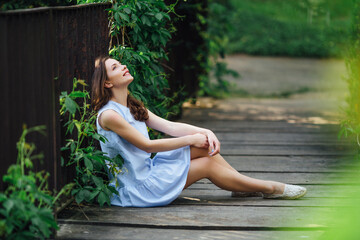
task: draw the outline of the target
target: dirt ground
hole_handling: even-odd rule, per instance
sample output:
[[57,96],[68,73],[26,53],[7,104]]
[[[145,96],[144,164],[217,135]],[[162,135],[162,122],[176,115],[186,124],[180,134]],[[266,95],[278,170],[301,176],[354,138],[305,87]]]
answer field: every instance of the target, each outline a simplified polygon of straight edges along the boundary
[[[341,107],[345,105],[345,98],[347,93],[346,74],[346,68],[343,60],[333,59],[287,58],[288,57],[268,57],[241,55],[232,55],[225,59],[229,68],[238,72],[242,76],[239,78],[227,77],[227,80],[233,84],[233,94],[231,97],[219,100],[207,98],[203,98],[199,99],[198,106],[205,107],[217,107],[231,111],[243,111],[252,112],[254,119],[272,120],[285,120],[289,122],[305,122],[322,124],[331,123],[337,123],[341,118]],[[237,95],[236,92],[247,92],[247,95]]]
[[285,92],[295,92],[301,89],[307,88],[311,91],[342,91],[346,89],[346,85],[342,78],[346,73],[345,63],[341,60],[331,59],[292,58],[282,57],[268,57],[241,55],[234,55],[226,57],[225,61],[230,69],[237,71],[242,76],[238,79],[231,77],[226,78],[238,87],[254,95],[264,95],[279,94]]

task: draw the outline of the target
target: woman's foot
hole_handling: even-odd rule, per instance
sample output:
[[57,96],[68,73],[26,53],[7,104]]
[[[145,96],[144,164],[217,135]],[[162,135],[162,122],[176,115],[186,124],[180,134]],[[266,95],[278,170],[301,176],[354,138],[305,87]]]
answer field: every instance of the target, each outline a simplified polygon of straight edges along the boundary
[[265,181],[264,189],[261,193],[260,191],[254,192],[243,192],[233,191],[231,195],[233,197],[263,197],[263,194],[281,194],[284,192],[285,184],[279,182],[273,181]]
[[288,184],[283,184],[284,189],[282,190],[281,191],[282,186],[279,185],[279,189],[278,187],[273,193],[263,193],[263,198],[278,199],[297,199],[305,195],[307,191],[306,188],[300,186]]

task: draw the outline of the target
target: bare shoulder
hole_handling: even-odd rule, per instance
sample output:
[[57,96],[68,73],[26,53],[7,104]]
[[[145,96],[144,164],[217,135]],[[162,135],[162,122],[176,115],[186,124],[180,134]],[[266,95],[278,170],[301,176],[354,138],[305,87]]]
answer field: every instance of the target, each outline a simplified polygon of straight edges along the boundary
[[100,114],[99,119],[99,123],[102,128],[106,130],[111,130],[113,126],[116,126],[123,125],[128,122],[126,122],[126,121],[120,114],[113,110],[109,109],[110,110],[106,110]]

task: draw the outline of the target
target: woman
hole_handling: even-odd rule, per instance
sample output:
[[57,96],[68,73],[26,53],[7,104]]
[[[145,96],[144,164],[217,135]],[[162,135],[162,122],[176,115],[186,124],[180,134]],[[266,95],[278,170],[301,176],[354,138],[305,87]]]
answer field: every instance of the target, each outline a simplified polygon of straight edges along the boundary
[[[245,176],[239,173],[226,162],[220,154],[220,143],[212,131],[186,124],[168,121],[157,116],[145,108],[143,104],[128,94],[128,85],[134,80],[126,66],[114,59],[107,57],[101,57],[96,60],[94,73],[92,81],[92,106],[98,113],[97,126],[98,132],[109,140],[105,143],[101,143],[102,151],[107,152],[110,158],[120,154],[124,160],[124,172],[115,176],[120,184],[116,187],[120,195],[112,196],[111,203],[118,206],[147,207],[167,205],[177,198],[181,191],[200,179],[207,178],[220,188],[235,192],[262,192],[265,198],[294,199],[301,197],[306,193],[306,189],[299,186],[283,184],[279,182],[259,180]],[[151,128],[175,137],[166,139],[149,140],[147,127]],[[150,158],[150,154],[156,152],[155,158]],[[111,185],[115,186],[114,180]]]

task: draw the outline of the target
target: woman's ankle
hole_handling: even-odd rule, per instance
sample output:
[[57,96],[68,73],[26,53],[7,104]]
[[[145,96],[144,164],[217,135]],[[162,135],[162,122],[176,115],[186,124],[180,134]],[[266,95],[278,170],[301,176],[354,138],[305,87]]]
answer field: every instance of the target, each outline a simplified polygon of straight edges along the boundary
[[285,184],[279,182],[271,181],[267,181],[267,185],[265,190],[263,191],[262,192],[266,194],[282,194],[284,192]]

